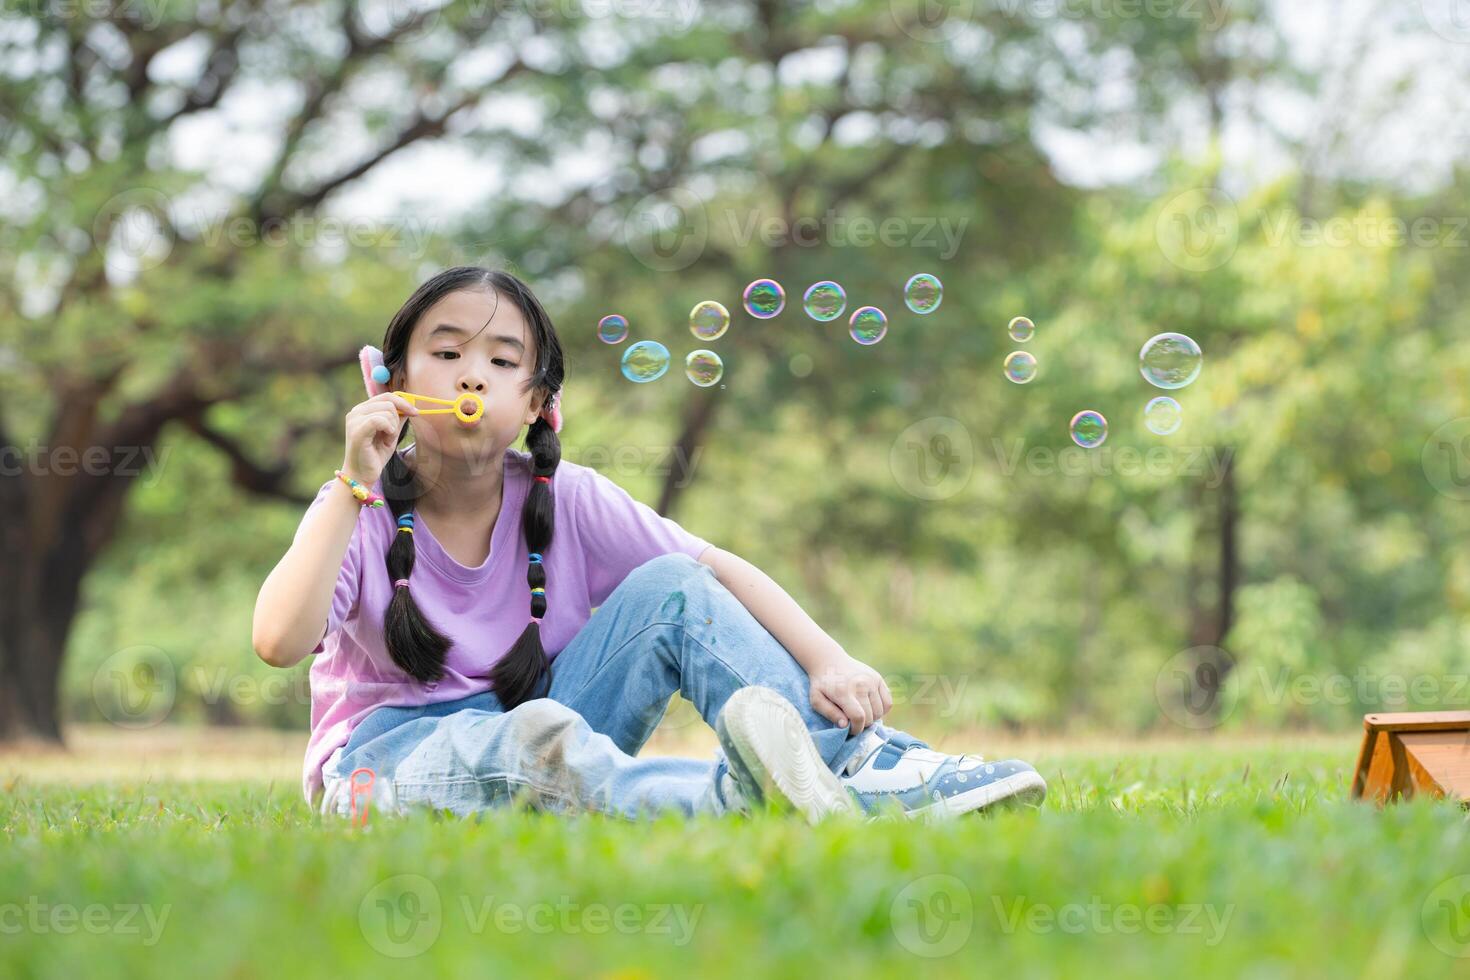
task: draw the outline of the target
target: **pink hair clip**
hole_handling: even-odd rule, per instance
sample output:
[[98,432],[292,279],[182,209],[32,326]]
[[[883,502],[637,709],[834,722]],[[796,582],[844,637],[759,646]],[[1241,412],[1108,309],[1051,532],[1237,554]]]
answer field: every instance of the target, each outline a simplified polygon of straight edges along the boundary
[[559,390],[551,395],[542,411],[542,415],[550,424],[554,432],[558,433],[562,430],[563,420],[560,406],[561,400],[561,394]]

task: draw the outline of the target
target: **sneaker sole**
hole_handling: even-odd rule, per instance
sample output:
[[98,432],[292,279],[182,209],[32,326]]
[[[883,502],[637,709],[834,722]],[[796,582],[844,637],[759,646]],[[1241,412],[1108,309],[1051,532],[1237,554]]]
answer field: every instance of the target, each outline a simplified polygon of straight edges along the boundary
[[854,813],[859,808],[818,754],[807,727],[792,704],[770,688],[747,686],[736,691],[728,700],[717,719],[716,731],[730,766],[735,769],[738,784],[755,788],[763,798],[754,804],[765,804],[777,809],[798,811],[813,823],[833,813]]
[[1036,771],[1022,771],[982,786],[948,797],[924,807],[905,812],[910,819],[933,820],[946,819],[999,804],[1002,809],[1025,807],[1038,808],[1045,799],[1047,787],[1044,779]]

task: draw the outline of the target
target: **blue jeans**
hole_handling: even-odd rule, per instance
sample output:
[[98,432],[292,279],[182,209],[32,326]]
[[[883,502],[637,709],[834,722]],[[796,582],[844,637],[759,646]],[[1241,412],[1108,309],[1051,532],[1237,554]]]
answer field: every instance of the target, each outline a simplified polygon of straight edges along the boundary
[[[858,747],[858,733],[835,725],[810,707],[808,675],[790,654],[716,578],[712,569],[683,554],[668,554],[649,561],[632,571],[553,661],[549,694],[505,712],[493,692],[418,707],[381,707],[368,714],[324,767],[323,813],[349,813],[347,778],[358,766],[374,769],[373,809],[395,809],[417,804],[464,814],[501,805],[520,795],[546,810],[586,809],[633,818],[672,809],[687,814],[726,811],[728,803],[719,787],[728,763],[718,751],[713,759],[634,757],[656,728],[674,692],[681,692],[711,726],[731,693],[747,684],[770,687],[789,699],[804,719],[821,756],[836,773]],[[896,731],[877,723],[878,734],[889,738]]]

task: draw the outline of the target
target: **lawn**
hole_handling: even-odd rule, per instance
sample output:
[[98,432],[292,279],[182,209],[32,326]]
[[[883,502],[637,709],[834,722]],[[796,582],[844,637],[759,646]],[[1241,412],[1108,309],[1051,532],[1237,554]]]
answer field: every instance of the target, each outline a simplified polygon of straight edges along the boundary
[[359,828],[315,819],[300,798],[293,766],[299,739],[249,743],[260,772],[205,750],[193,764],[159,747],[188,733],[155,733],[140,752],[107,756],[90,743],[65,761],[32,754],[0,759],[6,846],[0,853],[0,976],[211,976],[524,975],[949,976],[1162,975],[1427,977],[1470,969],[1470,903],[1463,900],[1470,867],[1470,835],[1459,807],[1421,802],[1380,811],[1346,799],[1357,736],[1151,742],[1073,739],[1023,746],[1052,784],[1043,810],[929,826],[844,821],[816,827],[776,817],[627,822],[506,810],[463,821],[422,814]]

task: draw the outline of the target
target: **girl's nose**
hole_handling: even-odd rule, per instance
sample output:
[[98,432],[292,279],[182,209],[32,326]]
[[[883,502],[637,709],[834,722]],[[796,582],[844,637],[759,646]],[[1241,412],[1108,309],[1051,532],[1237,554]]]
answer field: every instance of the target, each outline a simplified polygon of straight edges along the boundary
[[461,378],[459,382],[459,387],[462,392],[474,392],[480,394],[484,394],[486,387],[485,383],[477,377],[473,376],[467,376]]

